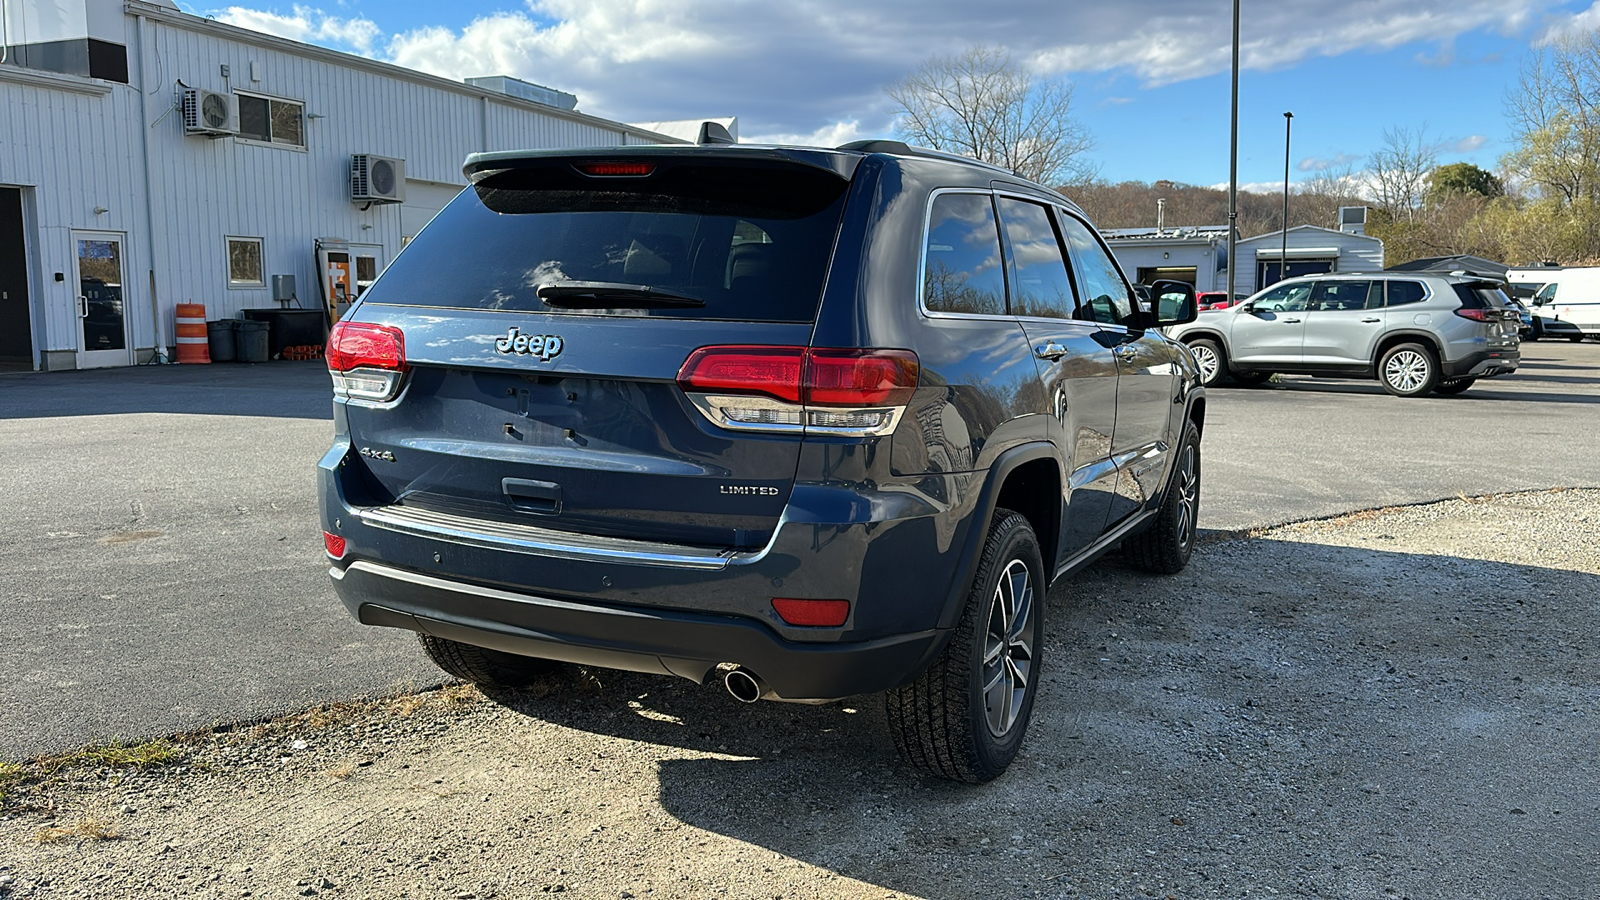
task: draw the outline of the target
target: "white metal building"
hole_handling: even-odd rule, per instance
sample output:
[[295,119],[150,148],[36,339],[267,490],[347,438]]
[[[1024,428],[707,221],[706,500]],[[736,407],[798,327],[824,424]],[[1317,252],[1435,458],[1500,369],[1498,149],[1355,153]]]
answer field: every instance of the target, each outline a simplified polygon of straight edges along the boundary
[[[1384,269],[1384,246],[1380,239],[1364,234],[1357,225],[1346,226],[1348,230],[1338,231],[1311,225],[1303,225],[1287,229],[1287,276],[1336,272],[1378,272]],[[1280,280],[1280,259],[1285,256],[1284,232],[1280,230],[1238,241],[1236,247],[1239,268],[1235,277],[1237,292],[1247,294]]]
[[573,96],[500,76],[461,83],[188,15],[167,4],[117,0],[7,0],[0,77],[0,364],[52,369],[135,364],[172,345],[175,303],[203,303],[211,320],[273,305],[272,276],[294,275],[298,306],[321,309],[331,259],[313,247],[342,249],[343,278],[357,294],[415,232],[465,184],[460,167],[468,153],[483,150],[676,142],[672,137],[577,112]]
[[1101,233],[1124,272],[1140,283],[1148,284],[1158,280],[1178,280],[1194,285],[1196,291],[1225,290],[1227,277],[1227,225],[1215,226],[1187,226],[1170,229],[1102,229]]

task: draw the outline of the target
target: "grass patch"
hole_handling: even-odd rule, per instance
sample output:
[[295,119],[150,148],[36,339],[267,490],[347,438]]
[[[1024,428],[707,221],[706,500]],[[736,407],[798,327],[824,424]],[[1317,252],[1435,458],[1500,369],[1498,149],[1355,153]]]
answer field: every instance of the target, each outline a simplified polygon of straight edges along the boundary
[[114,827],[93,818],[85,818],[74,825],[67,827],[48,827],[40,829],[35,836],[35,840],[40,843],[56,843],[72,838],[83,838],[102,841],[115,840],[121,837],[120,832]]
[[19,765],[6,763],[0,763],[0,807],[4,804],[9,790],[24,779],[26,773],[23,767]]
[[100,766],[116,768],[127,767],[143,769],[176,763],[184,757],[183,751],[168,741],[157,740],[133,745],[118,743],[84,749],[53,757],[43,758],[35,762],[41,774],[52,775],[70,768]]

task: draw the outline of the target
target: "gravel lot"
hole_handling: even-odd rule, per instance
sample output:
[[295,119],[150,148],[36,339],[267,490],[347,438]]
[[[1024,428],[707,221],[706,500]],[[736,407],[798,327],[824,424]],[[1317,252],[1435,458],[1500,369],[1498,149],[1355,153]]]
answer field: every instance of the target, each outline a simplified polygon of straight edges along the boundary
[[1600,757],[1595,631],[1600,612],[1600,490],[1566,490],[1451,501],[1288,526],[1204,545],[1187,573],[1171,579],[1141,577],[1109,559],[1051,595],[1045,682],[1028,743],[1006,777],[977,789],[923,780],[897,767],[874,698],[820,707],[736,704],[715,686],[613,673],[567,673],[531,692],[489,700],[466,686],[343,707],[177,740],[178,761],[142,770],[88,765],[12,781],[0,821],[0,897],[535,897],[558,892],[575,898],[784,897],[1593,897],[1600,896]]

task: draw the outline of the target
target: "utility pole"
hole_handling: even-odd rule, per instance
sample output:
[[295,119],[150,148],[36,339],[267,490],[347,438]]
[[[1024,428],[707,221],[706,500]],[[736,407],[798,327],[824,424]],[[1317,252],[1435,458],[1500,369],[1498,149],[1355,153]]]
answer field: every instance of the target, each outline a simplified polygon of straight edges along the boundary
[[1240,0],[1233,0],[1232,67],[1231,119],[1230,130],[1230,164],[1228,212],[1226,300],[1231,305],[1235,294],[1236,276],[1237,188],[1239,48]]
[[1290,141],[1293,113],[1285,111],[1286,126],[1285,149],[1285,168],[1282,231],[1281,235],[1282,239],[1279,272],[1279,281],[1287,279],[1287,227],[1289,204]]

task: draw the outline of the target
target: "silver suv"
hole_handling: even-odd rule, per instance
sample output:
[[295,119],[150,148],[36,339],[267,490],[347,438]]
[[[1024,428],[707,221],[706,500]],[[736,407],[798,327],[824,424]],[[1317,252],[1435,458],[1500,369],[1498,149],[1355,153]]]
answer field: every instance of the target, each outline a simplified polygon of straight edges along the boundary
[[1478,379],[1514,372],[1520,361],[1518,321],[1498,283],[1459,275],[1377,273],[1304,276],[1279,282],[1231,308],[1201,312],[1194,322],[1169,329],[1169,335],[1189,346],[1207,387],[1229,376],[1244,384],[1261,383],[1276,373],[1378,379],[1389,393],[1404,397],[1462,393]]

